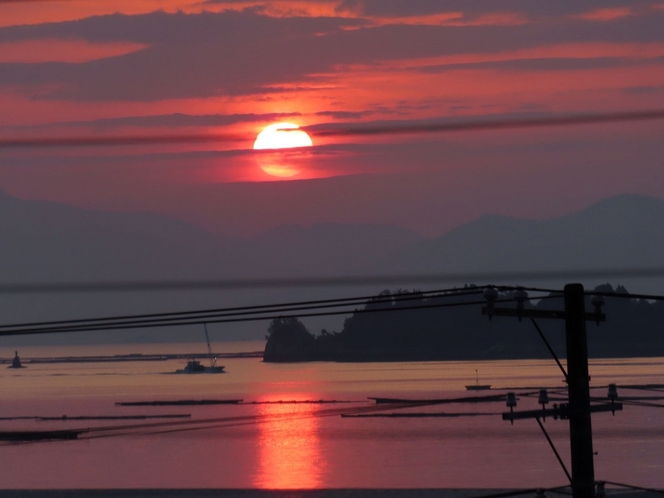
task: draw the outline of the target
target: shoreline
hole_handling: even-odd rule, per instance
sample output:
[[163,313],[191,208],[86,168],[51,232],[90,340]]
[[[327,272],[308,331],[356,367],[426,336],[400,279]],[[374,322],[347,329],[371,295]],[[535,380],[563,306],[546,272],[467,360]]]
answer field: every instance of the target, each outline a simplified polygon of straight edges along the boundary
[[[235,358],[262,358],[264,352],[260,351],[252,351],[248,352],[208,354],[210,353],[187,353],[165,354],[142,354],[138,353],[111,355],[107,356],[102,355],[94,356],[74,356],[52,357],[29,357],[21,359],[21,363],[26,365],[33,364],[74,363],[99,363],[103,362],[160,361],[175,360],[195,358],[209,359],[210,358],[222,359]],[[12,359],[1,358],[0,364],[12,364]]]
[[[220,497],[263,498],[286,497],[290,498],[303,497],[319,498],[326,497],[334,498],[361,497],[372,498],[376,497],[469,498],[489,498],[500,494],[505,498],[512,496],[519,496],[529,498],[537,496],[535,490],[509,488],[503,489],[480,488],[474,489],[418,488],[393,488],[389,489],[349,488],[323,488],[319,489],[297,489],[279,490],[257,489],[110,489],[4,490],[0,489],[3,498],[30,498],[43,497],[48,498],[81,497],[104,498],[169,498]],[[655,498],[657,493],[650,491],[625,490],[616,488],[607,488],[606,494],[622,498]],[[569,498],[569,491],[554,491],[544,490],[545,498]]]

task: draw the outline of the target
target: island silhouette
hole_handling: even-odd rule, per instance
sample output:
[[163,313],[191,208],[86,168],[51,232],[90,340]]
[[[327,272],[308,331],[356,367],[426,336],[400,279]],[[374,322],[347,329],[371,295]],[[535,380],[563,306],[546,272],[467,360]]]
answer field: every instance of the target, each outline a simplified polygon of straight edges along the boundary
[[[341,332],[330,332],[324,329],[317,335],[312,334],[297,317],[276,318],[270,323],[263,360],[268,362],[325,361],[409,361],[549,358],[549,353],[530,321],[496,317],[491,320],[481,314],[481,305],[470,306],[432,307],[439,303],[466,303],[479,300],[477,295],[455,295],[423,296],[416,290],[391,292],[386,290],[368,301],[345,320]],[[664,321],[664,303],[630,298],[627,290],[621,286],[614,288],[609,283],[595,287],[595,291],[622,294],[626,297],[607,297],[604,310],[608,319],[600,325],[588,323],[588,347],[590,357],[647,357],[664,355],[664,336],[661,332]],[[552,346],[562,357],[565,353],[564,324],[558,321],[538,320]],[[551,293],[551,297],[525,306],[537,309],[564,309],[563,298]],[[512,291],[501,292],[500,299],[510,298]],[[383,313],[366,312],[379,309],[391,311]],[[593,310],[588,295],[586,309]],[[430,306],[422,309],[407,309],[415,306]]]

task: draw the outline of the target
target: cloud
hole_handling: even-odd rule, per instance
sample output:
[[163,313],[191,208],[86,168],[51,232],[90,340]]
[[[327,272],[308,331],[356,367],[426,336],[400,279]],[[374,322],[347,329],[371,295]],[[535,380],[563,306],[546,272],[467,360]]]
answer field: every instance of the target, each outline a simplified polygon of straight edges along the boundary
[[250,11],[191,14],[161,12],[135,16],[117,15],[97,17],[70,22],[31,26],[17,26],[0,29],[0,41],[68,37],[94,42],[119,41],[144,44],[148,47],[129,54],[81,63],[0,64],[0,85],[17,87],[40,98],[65,99],[84,101],[148,101],[217,96],[258,95],[296,89],[315,90],[326,85],[317,75],[333,72],[344,66],[382,61],[479,52],[495,53],[549,44],[599,41],[646,42],[663,40],[664,11],[644,17],[630,17],[611,23],[591,23],[570,19],[564,30],[557,24],[510,26],[469,26],[465,27],[394,25],[368,27],[358,20],[327,18],[273,18]]
[[606,57],[588,58],[557,57],[545,58],[530,58],[467,63],[453,63],[420,67],[418,71],[426,73],[436,73],[457,70],[494,70],[517,71],[570,71],[587,70],[640,65],[659,64],[664,63],[664,56],[649,58]]
[[91,120],[65,121],[43,125],[15,127],[10,127],[16,129],[57,128],[83,126],[102,130],[127,127],[161,128],[210,127],[220,127],[243,123],[270,122],[301,116],[301,113],[268,113],[262,114],[254,113],[225,115],[221,114],[195,115],[180,113],[144,116],[129,116],[114,118],[107,118]]
[[664,93],[664,85],[659,85],[655,86],[637,86],[627,87],[622,90],[627,94],[640,95],[647,95],[651,94]]
[[581,19],[592,21],[608,22],[623,18],[631,15],[635,15],[635,11],[630,7],[618,7],[614,8],[598,8],[575,16]]
[[331,117],[337,119],[357,119],[368,116],[374,113],[374,111],[368,110],[366,111],[320,111],[315,113],[316,117],[317,116]]
[[6,27],[0,29],[0,42],[44,38],[82,39],[92,42],[121,41],[148,44],[158,44],[217,43],[248,44],[257,39],[261,41],[276,40],[289,37],[295,39],[362,25],[364,22],[352,19],[327,17],[319,18],[305,18],[301,17],[277,19],[257,13],[252,9],[241,11],[229,11],[221,13],[206,12],[195,14],[187,14],[182,12],[170,13],[160,11],[138,15],[117,14],[91,17],[73,21]]
[[[580,2],[573,0],[542,1],[522,0],[502,0],[498,3],[494,0],[474,0],[470,2],[465,0],[343,0],[336,9],[340,12],[352,12],[357,15],[382,18],[397,18],[415,16],[433,15],[448,12],[461,12],[465,20],[469,20],[493,13],[504,12],[521,13],[533,19],[548,17],[572,16],[596,9],[624,8],[626,3],[622,0],[587,0]],[[634,0],[629,3],[632,8],[647,8],[655,3],[651,0]]]
[[356,22],[339,19],[319,19],[297,18],[277,19],[246,12],[227,12],[222,14],[205,13],[196,15],[156,13],[140,16],[112,15],[50,25],[11,27],[0,30],[0,41],[62,37],[72,37],[96,42],[121,40],[149,45],[145,49],[123,56],[83,63],[5,64],[0,66],[0,84],[24,87],[32,91],[45,85],[49,87],[45,95],[58,99],[147,101],[177,98],[260,93],[263,86],[302,80],[308,73],[329,69],[329,61],[313,57],[308,46],[322,33],[338,30]]

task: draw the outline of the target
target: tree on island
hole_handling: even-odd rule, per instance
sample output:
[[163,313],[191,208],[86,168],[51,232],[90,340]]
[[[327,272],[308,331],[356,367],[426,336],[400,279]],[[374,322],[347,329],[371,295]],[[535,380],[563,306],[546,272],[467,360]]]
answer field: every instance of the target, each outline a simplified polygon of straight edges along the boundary
[[[271,322],[264,361],[306,361],[323,360],[350,361],[503,359],[520,358],[548,358],[548,352],[530,322],[496,317],[491,320],[481,314],[482,296],[444,292],[440,295],[422,296],[421,292],[400,290],[395,292],[384,291],[357,309],[346,319],[340,332],[323,331],[319,336],[313,336],[297,318],[280,318]],[[608,320],[599,326],[588,323],[588,347],[591,357],[618,357],[657,356],[664,355],[664,335],[661,330],[664,319],[664,302],[632,298],[622,285],[614,289],[609,283],[594,288],[599,292],[616,293],[622,297],[607,296],[604,308]],[[553,347],[561,356],[565,354],[565,337],[563,324],[558,321],[542,320],[539,324]],[[526,307],[538,309],[562,309],[564,305],[562,294],[554,293],[538,301],[525,303]],[[500,292],[500,299],[510,299],[512,290]],[[592,311],[589,294],[586,299],[586,309]],[[465,286],[462,290],[473,290],[475,286]],[[514,303],[505,303],[500,306],[510,307]]]
[[297,317],[279,317],[272,320],[268,328],[267,341],[264,354],[264,361],[301,361],[310,359],[316,348],[316,339],[307,329]]

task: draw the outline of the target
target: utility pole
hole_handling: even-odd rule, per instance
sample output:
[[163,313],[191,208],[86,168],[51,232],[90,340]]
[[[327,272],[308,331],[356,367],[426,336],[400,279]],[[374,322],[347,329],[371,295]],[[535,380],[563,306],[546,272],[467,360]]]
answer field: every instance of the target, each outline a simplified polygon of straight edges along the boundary
[[[566,284],[564,291],[564,310],[550,310],[524,309],[524,302],[528,297],[524,289],[517,289],[514,293],[514,299],[517,303],[517,309],[495,307],[494,303],[499,295],[494,287],[486,288],[484,295],[489,304],[481,312],[489,316],[507,316],[531,319],[549,350],[565,375],[568,386],[568,403],[548,409],[514,412],[512,404],[509,413],[503,413],[503,419],[512,421],[516,419],[533,418],[537,419],[549,416],[556,418],[569,419],[572,469],[570,479],[574,498],[595,498],[594,459],[592,436],[591,412],[614,411],[613,405],[606,404],[590,406],[590,399],[586,321],[594,321],[598,323],[607,319],[601,311],[603,298],[596,296],[591,303],[596,307],[594,313],[587,313],[585,309],[585,292],[582,283]],[[552,319],[565,319],[566,330],[567,372],[562,366],[550,345],[535,322],[535,318]],[[568,472],[540,422],[541,428],[557,456],[566,473]],[[616,405],[616,409],[621,410],[623,405]]]
[[571,461],[572,475],[572,489],[574,498],[594,498],[595,491],[591,414],[590,407],[588,359],[586,325],[585,298],[583,284],[567,284],[564,289],[568,385],[569,409],[568,413],[570,432]]

